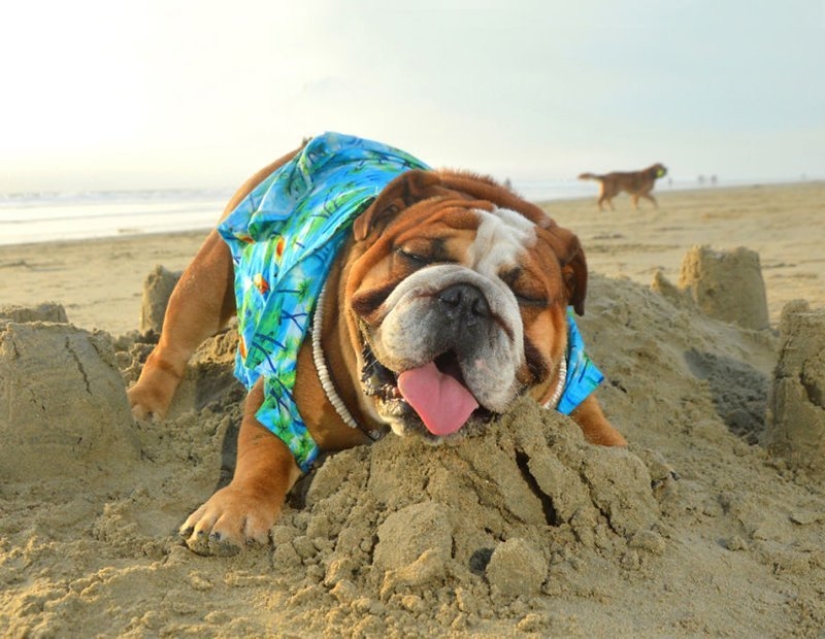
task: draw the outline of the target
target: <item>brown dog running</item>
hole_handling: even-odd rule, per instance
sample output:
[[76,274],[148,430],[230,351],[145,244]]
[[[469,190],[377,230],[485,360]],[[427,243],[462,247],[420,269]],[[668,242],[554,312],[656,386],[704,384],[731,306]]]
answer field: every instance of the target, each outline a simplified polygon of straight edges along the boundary
[[[257,173],[231,198],[218,230],[211,233],[171,295],[160,340],[128,395],[136,418],[163,418],[184,374],[186,363],[200,342],[220,330],[238,309],[241,372],[256,352],[262,368],[290,349],[263,329],[274,318],[256,314],[256,300],[290,326],[301,314],[286,308],[279,286],[303,296],[314,278],[287,287],[279,280],[295,248],[313,240],[303,225],[287,235],[260,236],[258,216],[274,201],[278,224],[308,215],[308,226],[353,204],[353,217],[337,237],[340,247],[332,255],[317,306],[306,313],[307,338],[293,343],[297,358],[292,372],[245,378],[249,391],[239,434],[235,477],[188,518],[180,529],[192,551],[207,554],[233,552],[245,544],[266,543],[288,492],[319,450],[338,450],[366,443],[386,432],[420,436],[432,442],[478,431],[522,394],[571,415],[591,443],[626,446],[625,438],[607,422],[590,388],[564,410],[571,386],[584,376],[568,352],[579,337],[569,307],[583,314],[587,280],[585,257],[576,235],[556,225],[544,211],[489,179],[467,173],[417,168],[409,156],[393,148],[339,134],[324,134]],[[374,171],[384,171],[395,165],[399,175],[376,187]],[[235,229],[236,219],[248,206],[254,223]],[[342,167],[348,177],[325,182],[319,176]],[[301,209],[318,191],[323,195],[320,209]],[[375,191],[353,201],[350,195],[366,185]],[[298,413],[284,419],[287,400],[293,401]],[[255,262],[258,248],[267,260]],[[295,381],[289,395],[282,390]]]
[[602,175],[598,175],[591,173],[583,173],[578,176],[578,180],[594,180],[600,183],[598,202],[599,209],[603,210],[603,203],[607,202],[611,210],[614,210],[611,199],[623,191],[631,195],[634,210],[638,208],[639,197],[643,197],[651,201],[657,207],[656,199],[649,193],[654,189],[656,179],[664,177],[667,173],[667,168],[659,162],[645,169],[639,171],[625,172],[613,172]]

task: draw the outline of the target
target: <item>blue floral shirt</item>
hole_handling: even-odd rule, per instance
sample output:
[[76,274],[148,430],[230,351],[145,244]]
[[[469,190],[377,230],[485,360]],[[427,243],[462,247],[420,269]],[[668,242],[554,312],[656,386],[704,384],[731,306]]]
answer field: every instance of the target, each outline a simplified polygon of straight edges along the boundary
[[[336,133],[326,133],[311,140],[293,159],[271,174],[255,187],[219,225],[218,230],[231,250],[235,273],[235,288],[240,337],[235,370],[236,377],[249,389],[263,376],[265,398],[255,417],[287,444],[302,471],[306,472],[319,454],[293,399],[298,351],[306,338],[315,306],[331,266],[355,218],[368,207],[392,179],[411,169],[430,169],[425,163],[402,151],[380,143]],[[570,339],[568,377],[557,410],[566,414],[573,410],[599,383],[603,376],[584,353],[583,342],[570,312],[568,316]]]
[[293,453],[300,468],[306,471],[318,455],[318,449],[308,432],[293,398],[298,352],[307,334],[315,305],[332,263],[354,220],[394,178],[411,169],[429,169],[427,165],[405,152],[383,144],[338,133],[326,133],[313,139],[290,161],[262,181],[219,226],[218,230],[230,248],[235,269],[235,288],[240,340],[235,369],[236,376],[249,388],[263,375],[264,381],[264,402],[255,417],[284,441]]

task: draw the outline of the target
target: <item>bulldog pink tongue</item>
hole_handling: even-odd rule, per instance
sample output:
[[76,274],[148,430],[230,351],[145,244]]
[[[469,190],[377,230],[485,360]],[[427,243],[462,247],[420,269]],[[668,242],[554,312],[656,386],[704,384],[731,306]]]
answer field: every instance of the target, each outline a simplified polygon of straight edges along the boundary
[[461,428],[478,405],[474,397],[457,379],[438,370],[433,361],[424,366],[402,372],[398,378],[398,387],[403,397],[413,408],[431,433],[438,436],[448,435]]

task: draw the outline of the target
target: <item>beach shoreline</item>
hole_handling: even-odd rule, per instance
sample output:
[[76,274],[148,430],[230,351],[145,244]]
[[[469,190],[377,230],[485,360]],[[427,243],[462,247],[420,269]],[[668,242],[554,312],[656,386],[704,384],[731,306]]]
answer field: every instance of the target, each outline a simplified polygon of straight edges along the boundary
[[[654,191],[659,200],[659,209],[644,203],[634,212],[626,195],[615,198],[616,211],[598,211],[594,197],[547,201],[540,204],[559,224],[574,231],[582,243],[590,271],[610,277],[624,277],[649,286],[658,270],[676,284],[684,255],[695,245],[707,245],[718,251],[743,246],[759,253],[767,292],[771,324],[776,327],[783,306],[793,299],[808,299],[816,307],[825,303],[825,259],[820,250],[825,244],[825,229],[817,209],[825,198],[825,181],[781,184]],[[175,272],[186,268],[210,230],[194,230],[0,246],[0,305],[27,305],[49,300],[63,304],[77,326],[103,329],[117,335],[136,328],[144,279],[158,263]]]

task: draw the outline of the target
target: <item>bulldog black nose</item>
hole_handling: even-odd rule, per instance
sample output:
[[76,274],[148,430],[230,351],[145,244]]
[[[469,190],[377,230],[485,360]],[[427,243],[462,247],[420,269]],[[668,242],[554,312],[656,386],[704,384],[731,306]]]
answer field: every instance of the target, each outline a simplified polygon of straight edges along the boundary
[[478,319],[490,317],[490,308],[485,296],[480,289],[472,285],[460,283],[447,287],[438,294],[437,298],[449,319],[469,324],[475,323]]

